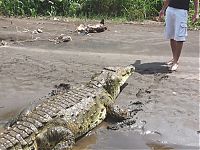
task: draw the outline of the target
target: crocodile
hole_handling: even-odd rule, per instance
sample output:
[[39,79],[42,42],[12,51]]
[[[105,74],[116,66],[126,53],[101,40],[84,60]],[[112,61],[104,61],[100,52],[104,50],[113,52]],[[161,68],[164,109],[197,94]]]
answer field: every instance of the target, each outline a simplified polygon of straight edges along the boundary
[[101,72],[97,73],[92,77],[90,81],[85,84],[81,84],[77,86],[70,86],[69,90],[65,91],[60,90],[55,95],[55,93],[44,98],[38,103],[32,106],[26,110],[21,112],[14,122],[9,125],[0,135],[0,150],[67,150],[72,149],[75,142],[87,133],[98,125],[105,119],[107,115],[111,115],[117,118],[125,118],[127,115],[127,111],[118,107],[114,103],[117,97],[120,93],[122,87],[124,87],[126,81],[136,69],[131,65],[124,67],[110,67],[104,68]]

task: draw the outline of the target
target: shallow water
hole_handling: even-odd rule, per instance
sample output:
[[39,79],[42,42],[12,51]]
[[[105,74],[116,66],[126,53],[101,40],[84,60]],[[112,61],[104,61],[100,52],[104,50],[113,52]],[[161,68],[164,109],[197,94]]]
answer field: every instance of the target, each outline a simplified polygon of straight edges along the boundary
[[197,147],[192,147],[186,146],[167,143],[166,141],[162,141],[162,135],[156,134],[150,134],[142,135],[139,133],[135,131],[124,129],[120,129],[116,131],[114,131],[106,129],[107,123],[103,122],[99,127],[95,129],[78,141],[76,143],[73,149],[74,150],[92,150],[90,149],[97,150],[147,150],[184,150],[182,149],[189,150],[196,150],[199,148]]
[[[195,150],[199,148],[195,147],[190,147],[179,145],[167,143],[166,141],[162,141],[162,135],[154,133],[153,132],[149,134],[141,135],[138,131],[134,131],[130,129],[124,129],[122,128],[118,130],[110,130],[106,129],[107,125],[109,125],[105,122],[103,122],[103,123],[93,130],[88,133],[83,137],[79,140],[76,143],[73,148],[73,150],[92,150],[90,149],[97,150],[127,150],[176,150],[180,150],[184,149],[189,150]],[[3,126],[7,121],[6,118],[7,119],[12,115],[19,111],[17,110],[12,111],[14,112],[9,112],[0,118],[4,118],[4,120],[2,119],[0,122],[0,133],[4,131]]]
[[[159,136],[157,135],[141,135],[138,133],[132,131],[122,130],[121,129],[116,131],[106,129],[107,124],[108,123],[104,122],[102,124],[95,129],[91,131],[82,138],[76,142],[75,147],[74,145],[73,150],[88,150],[93,149],[98,150],[102,149],[106,150],[111,149],[119,150],[126,149],[132,149],[159,150],[166,150],[173,149],[173,148],[159,144],[152,143],[151,142],[158,140],[159,140]],[[3,132],[3,125],[8,121],[5,121],[1,120],[0,125],[0,132]],[[8,117],[9,113],[4,117]],[[15,112],[10,112],[10,114],[11,114]],[[147,144],[150,142],[151,144]]]
[[[133,131],[129,131],[126,129],[120,129],[116,131],[106,129],[107,123],[105,122],[103,122],[99,127],[95,129],[90,132],[76,143],[73,149],[74,150],[88,150],[92,149],[99,150],[101,149],[106,150],[119,150],[126,149],[130,150],[135,149],[142,149],[149,150],[147,149],[159,150],[155,148],[159,147],[154,143],[155,144],[147,144],[149,141],[150,143],[154,141],[159,140],[159,135],[142,135]],[[166,150],[166,147],[162,147]]]
[[198,148],[196,147],[191,147],[179,145],[164,143],[157,141],[158,142],[152,141],[154,140],[149,138],[151,137],[144,137],[144,136],[132,133],[127,134],[129,135],[125,135],[122,133],[118,132],[114,133],[115,131],[114,132],[106,134],[105,132],[104,134],[94,133],[83,138],[77,142],[73,149],[74,150],[120,150],[166,150],[184,150],[182,149],[189,150],[198,150]]

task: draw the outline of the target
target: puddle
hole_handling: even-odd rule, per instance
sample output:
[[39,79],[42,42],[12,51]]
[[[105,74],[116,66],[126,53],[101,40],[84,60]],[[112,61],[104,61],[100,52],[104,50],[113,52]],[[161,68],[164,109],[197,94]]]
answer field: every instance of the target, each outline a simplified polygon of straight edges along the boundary
[[107,130],[106,127],[107,124],[104,122],[98,128],[93,130],[88,134],[78,141],[77,142],[73,148],[73,150],[183,150],[181,149],[194,150],[199,148],[197,147],[192,147],[179,145],[171,144],[166,143],[168,142],[161,141],[161,135],[155,134],[142,135],[134,131],[124,129],[116,130],[118,131]]
[[155,147],[156,149],[156,145],[154,144],[155,145],[146,144],[147,142],[155,140],[158,140],[160,135],[140,135],[140,134],[133,131],[129,131],[122,129],[115,131],[106,129],[107,124],[108,123],[104,122],[99,127],[93,130],[88,134],[77,142],[73,149],[74,150],[120,150],[128,149],[126,150],[141,149],[150,150]]
[[151,150],[173,150],[175,149],[171,147],[166,145],[157,144],[153,143],[155,144],[151,143],[153,144],[147,144]]

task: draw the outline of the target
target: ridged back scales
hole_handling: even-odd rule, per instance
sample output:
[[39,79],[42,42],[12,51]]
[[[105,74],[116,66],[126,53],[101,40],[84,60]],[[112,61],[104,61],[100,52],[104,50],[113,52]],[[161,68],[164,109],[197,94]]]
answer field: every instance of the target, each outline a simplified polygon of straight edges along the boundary
[[32,145],[35,139],[36,135],[40,133],[40,129],[41,131],[45,126],[45,124],[49,122],[55,118],[59,118],[59,112],[62,110],[67,110],[74,106],[75,106],[81,102],[81,100],[86,99],[91,96],[95,95],[96,89],[92,87],[92,88],[84,86],[78,86],[80,87],[73,88],[68,91],[63,93],[61,92],[58,94],[44,98],[43,99],[42,103],[39,104],[34,107],[33,108],[28,114],[24,114],[22,113],[13,125],[4,131],[0,136],[0,150],[9,149],[20,149],[29,145]]

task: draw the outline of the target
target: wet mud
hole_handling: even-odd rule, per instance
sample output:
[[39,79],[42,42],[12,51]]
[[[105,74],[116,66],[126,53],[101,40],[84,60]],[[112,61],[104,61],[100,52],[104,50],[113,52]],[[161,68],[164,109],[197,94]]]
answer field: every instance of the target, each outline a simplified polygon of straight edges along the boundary
[[[105,122],[90,132],[76,143],[74,150],[83,149],[83,150],[94,149],[120,149],[132,149],[168,150],[175,149],[199,149],[199,89],[199,35],[197,31],[190,31],[187,44],[185,44],[180,62],[180,66],[178,72],[169,72],[168,67],[165,62],[169,60],[171,56],[170,48],[168,42],[163,39],[163,25],[157,24],[123,24],[105,23],[109,29],[104,32],[87,35],[79,35],[74,32],[76,28],[82,21],[57,20],[4,18],[0,18],[0,40],[3,40],[8,44],[0,46],[0,132],[3,132],[3,127],[10,119],[15,117],[20,111],[36,102],[43,96],[56,93],[55,87],[66,88],[70,85],[82,83],[85,84],[91,77],[96,72],[107,66],[121,66],[131,64],[135,65],[136,71],[128,80],[127,84],[117,99],[116,104],[128,110],[131,116],[129,121],[125,122]],[[57,37],[62,34],[68,35],[72,37],[72,41],[57,44],[49,40]],[[33,34],[33,30],[42,29],[42,33]]]

